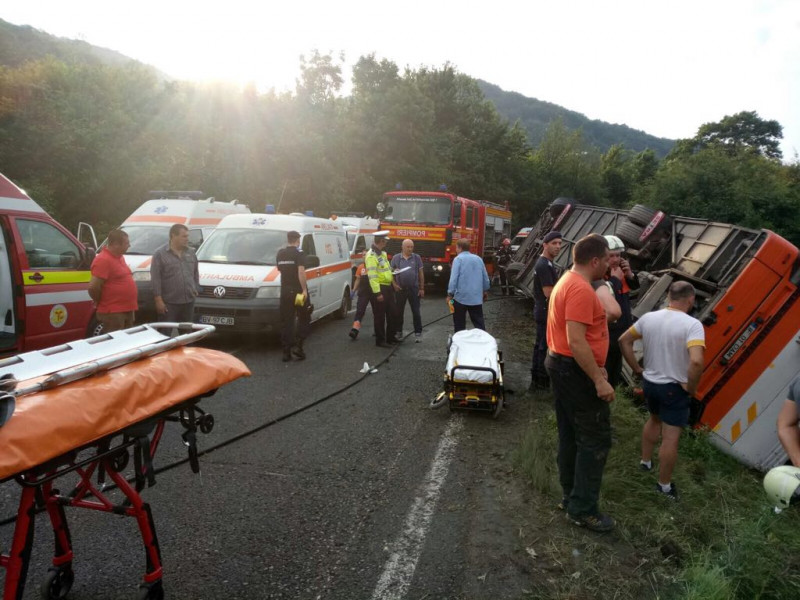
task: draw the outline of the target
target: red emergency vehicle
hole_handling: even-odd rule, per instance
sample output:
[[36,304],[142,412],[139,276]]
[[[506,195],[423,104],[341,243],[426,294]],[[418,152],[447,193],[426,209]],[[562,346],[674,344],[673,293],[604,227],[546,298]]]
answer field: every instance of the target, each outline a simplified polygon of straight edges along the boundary
[[414,243],[414,250],[422,258],[426,280],[446,284],[449,278],[451,264],[456,255],[456,242],[463,237],[471,241],[471,252],[484,257],[491,272],[493,252],[505,237],[510,237],[511,213],[507,205],[469,199],[444,191],[391,191],[384,194],[378,209],[381,219],[381,230],[388,230],[390,240],[386,250],[390,254],[400,253],[403,239],[411,239]]
[[0,356],[54,346],[86,336],[94,313],[94,305],[88,294],[91,262],[95,253],[83,246],[71,233],[58,223],[23,191],[0,173]]

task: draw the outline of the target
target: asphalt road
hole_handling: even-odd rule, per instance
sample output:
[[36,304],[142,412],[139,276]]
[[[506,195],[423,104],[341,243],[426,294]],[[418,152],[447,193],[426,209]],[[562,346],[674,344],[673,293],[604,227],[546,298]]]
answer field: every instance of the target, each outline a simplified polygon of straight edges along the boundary
[[[441,390],[447,336],[453,329],[442,295],[431,296],[423,302],[424,341],[416,345],[410,337],[394,351],[374,347],[370,315],[358,341],[347,338],[352,314],[344,322],[326,319],[315,324],[306,346],[308,360],[283,364],[277,339],[221,336],[211,341],[211,346],[235,354],[251,368],[253,376],[230,384],[200,405],[215,415],[215,430],[199,439],[201,450],[278,418],[362,379],[344,392],[201,458],[201,475],[193,475],[187,464],[160,474],[156,485],[142,493],[151,505],[163,556],[165,597],[179,599],[286,599],[518,598],[526,591],[526,569],[515,546],[513,518],[503,510],[506,497],[516,493],[507,452],[494,443],[508,434],[516,404],[496,421],[481,415],[431,411],[426,405]],[[133,599],[144,570],[144,555],[133,519],[68,509],[75,551],[75,580],[70,599]],[[25,598],[35,598],[52,556],[52,535],[46,515],[39,515]],[[524,301],[487,303],[487,328],[512,336],[514,328],[530,327]],[[156,467],[168,464],[186,456],[176,426],[169,427],[156,458]],[[527,386],[527,354],[507,358],[506,388]],[[13,482],[0,485],[0,519],[15,513],[19,488]],[[0,549],[7,552],[13,526],[0,527]],[[364,377],[359,372],[364,362],[378,366],[378,372]],[[407,308],[406,332],[412,327]]]

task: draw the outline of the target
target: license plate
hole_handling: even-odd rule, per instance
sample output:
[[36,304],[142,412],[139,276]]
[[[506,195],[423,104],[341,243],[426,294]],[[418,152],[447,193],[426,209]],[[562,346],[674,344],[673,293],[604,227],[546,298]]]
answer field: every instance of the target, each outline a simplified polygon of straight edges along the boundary
[[200,321],[202,324],[223,325],[234,326],[234,317],[215,316],[204,315],[200,317]]

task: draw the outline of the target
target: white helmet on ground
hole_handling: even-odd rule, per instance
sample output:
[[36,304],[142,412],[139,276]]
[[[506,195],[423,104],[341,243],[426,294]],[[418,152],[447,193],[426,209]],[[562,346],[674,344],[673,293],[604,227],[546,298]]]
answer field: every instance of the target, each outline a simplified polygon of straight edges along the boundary
[[786,508],[793,504],[800,502],[800,468],[792,466],[784,465],[773,468],[769,471],[764,478],[764,487],[768,496],[778,509]]
[[625,252],[625,246],[621,239],[614,235],[606,235],[604,236],[608,243],[610,252]]

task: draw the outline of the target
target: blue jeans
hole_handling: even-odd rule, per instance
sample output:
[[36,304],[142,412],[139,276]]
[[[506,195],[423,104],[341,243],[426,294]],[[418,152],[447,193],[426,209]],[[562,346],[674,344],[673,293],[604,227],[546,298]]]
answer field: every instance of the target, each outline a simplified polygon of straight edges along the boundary
[[401,334],[403,328],[405,305],[407,299],[411,309],[415,334],[421,334],[422,330],[420,307],[419,287],[403,288],[395,293],[396,319],[397,335]]

